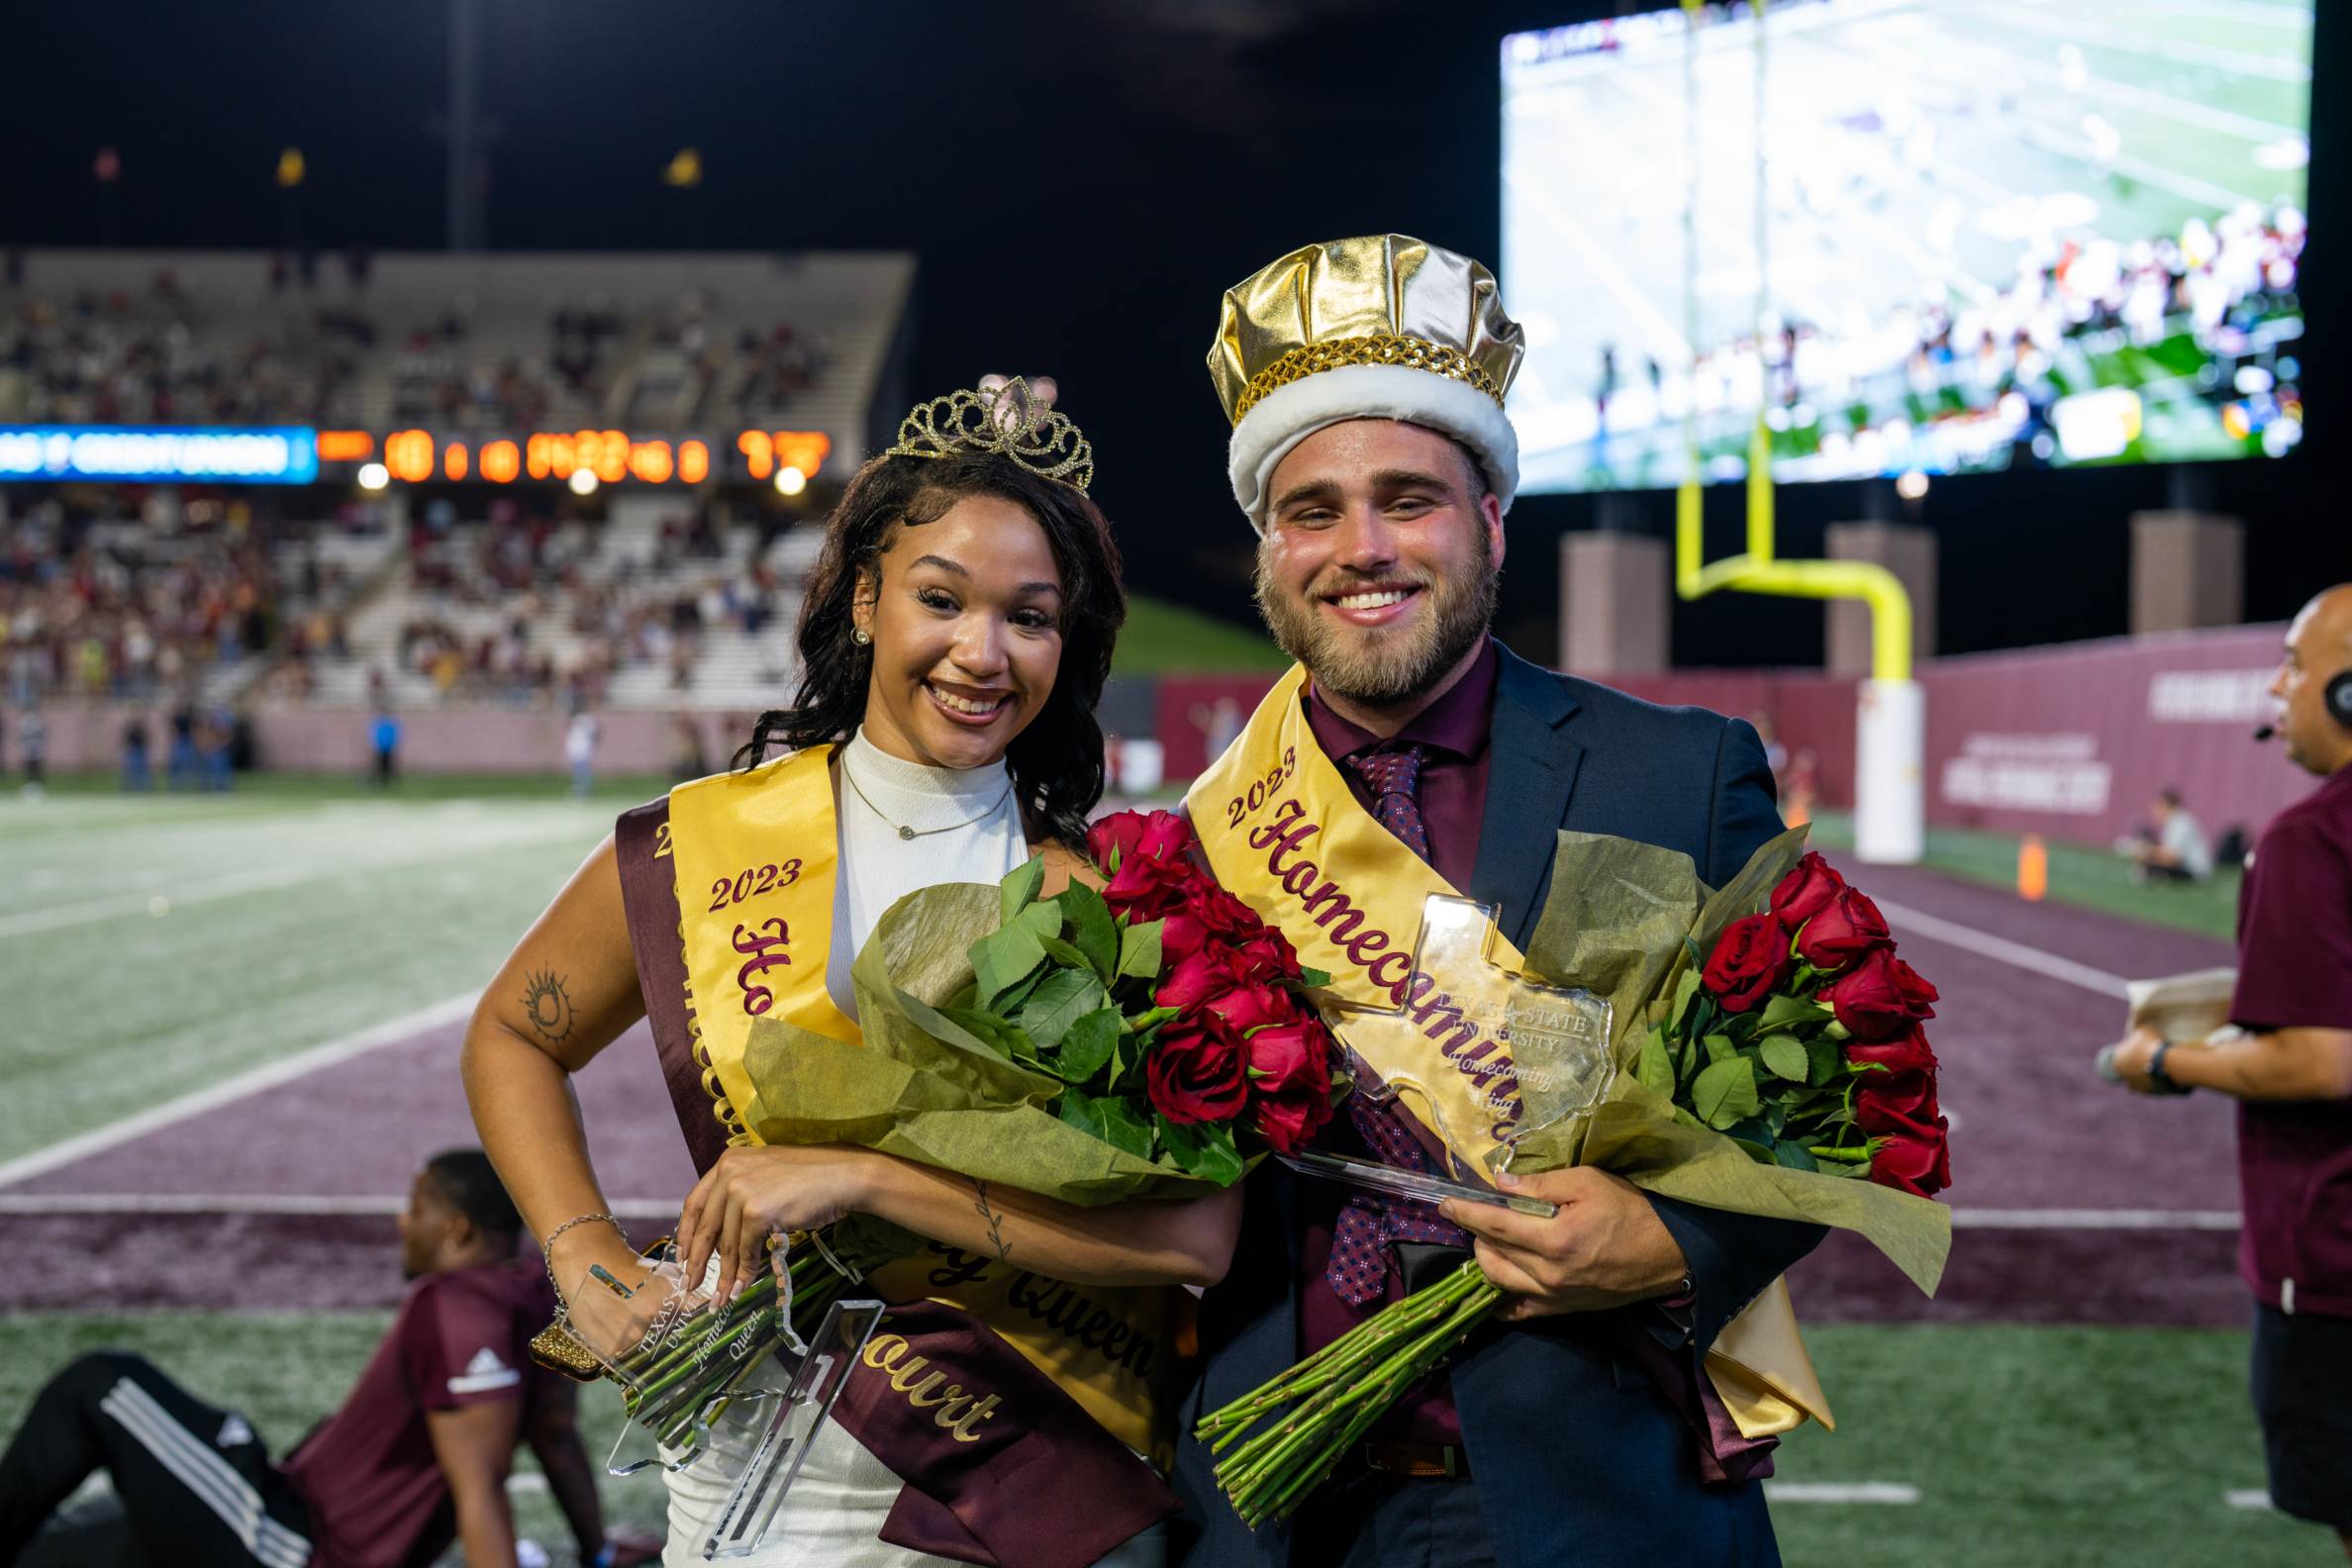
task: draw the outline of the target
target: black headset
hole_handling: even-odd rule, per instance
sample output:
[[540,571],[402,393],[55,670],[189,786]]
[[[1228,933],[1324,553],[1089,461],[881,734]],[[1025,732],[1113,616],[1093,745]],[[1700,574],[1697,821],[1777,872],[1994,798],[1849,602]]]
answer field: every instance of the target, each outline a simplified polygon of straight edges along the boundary
[[2323,703],[2330,716],[2341,726],[2352,729],[2352,669],[2346,669],[2330,677],[2323,691]]

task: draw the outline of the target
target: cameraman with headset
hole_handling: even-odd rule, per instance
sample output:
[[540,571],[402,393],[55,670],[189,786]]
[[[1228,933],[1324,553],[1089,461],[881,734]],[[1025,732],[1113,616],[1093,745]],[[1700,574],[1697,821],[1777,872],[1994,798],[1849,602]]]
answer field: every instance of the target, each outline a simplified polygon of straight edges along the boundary
[[2281,1512],[2334,1527],[2352,1558],[2352,584],[2315,596],[2293,621],[2270,692],[2281,703],[2278,722],[2257,732],[2257,738],[2283,737],[2289,761],[2324,779],[2317,790],[2271,821],[2249,858],[2238,905],[2238,968],[2229,1019],[2242,1031],[2205,1042],[2165,1039],[2144,1027],[2102,1053],[2102,1067],[2140,1094],[2183,1094],[2205,1088],[2239,1099],[2239,1155],[2243,1216],[2239,1270],[2256,1297],[2251,1382],[2265,1442],[2271,1497]]

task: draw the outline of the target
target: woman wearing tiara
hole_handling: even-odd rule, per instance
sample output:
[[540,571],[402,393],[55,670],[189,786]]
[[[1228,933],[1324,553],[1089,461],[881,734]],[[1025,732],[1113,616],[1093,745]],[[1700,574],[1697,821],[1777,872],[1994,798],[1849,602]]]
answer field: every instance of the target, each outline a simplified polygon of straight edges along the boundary
[[[1042,851],[1051,891],[1086,868],[1075,849],[1104,787],[1102,738],[1094,714],[1125,606],[1116,544],[1086,492],[1092,457],[1077,431],[1014,383],[918,407],[892,449],[861,468],[832,513],[798,627],[805,676],[790,707],[762,715],[735,767],[626,815],[519,944],[487,991],[465,1038],[465,1081],[480,1134],[588,1338],[615,1299],[587,1284],[595,1268],[634,1287],[647,1271],[608,1212],[566,1080],[638,1019],[648,1016],[688,1147],[701,1171],[679,1238],[690,1278],[710,1259],[724,1290],[763,1264],[767,1237],[864,1211],[930,1239],[931,1246],[869,1277],[876,1295],[951,1316],[931,1361],[1002,1397],[969,1404],[935,1449],[875,1439],[882,1454],[829,1421],[753,1561],[905,1567],[986,1555],[1004,1563],[1156,1565],[1166,1554],[1156,1523],[1174,1504],[1140,1456],[1166,1468],[1179,1338],[1188,1336],[1189,1296],[1225,1273],[1238,1222],[1238,1191],[1184,1203],[1131,1203],[1085,1210],[856,1148],[760,1146],[737,1114],[751,1092],[741,1058],[753,1019],[767,1015],[843,1040],[857,1039],[849,965],[881,915],[906,893],[945,882],[993,883]],[[669,1562],[694,1562],[735,1478],[714,1455],[671,1476]],[[885,1402],[922,1399],[923,1385],[860,1365]]]

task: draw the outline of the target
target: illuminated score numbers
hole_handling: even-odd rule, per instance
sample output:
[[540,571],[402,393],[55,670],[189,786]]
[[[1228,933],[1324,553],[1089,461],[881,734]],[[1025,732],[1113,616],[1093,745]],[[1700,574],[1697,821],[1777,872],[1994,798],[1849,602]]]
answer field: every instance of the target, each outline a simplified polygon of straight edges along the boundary
[[[521,440],[495,439],[475,444],[456,440],[439,441],[431,432],[413,428],[384,437],[381,459],[389,478],[409,483],[475,478],[503,485],[522,479],[565,481],[584,469],[603,483],[699,484],[711,475],[711,447],[702,440],[637,440],[618,430],[534,434]],[[824,433],[746,431],[735,441],[751,479],[767,480],[782,466],[796,467],[805,476],[815,476],[833,445]],[[331,461],[356,461],[366,459],[376,444],[364,432],[321,432],[321,455]]]

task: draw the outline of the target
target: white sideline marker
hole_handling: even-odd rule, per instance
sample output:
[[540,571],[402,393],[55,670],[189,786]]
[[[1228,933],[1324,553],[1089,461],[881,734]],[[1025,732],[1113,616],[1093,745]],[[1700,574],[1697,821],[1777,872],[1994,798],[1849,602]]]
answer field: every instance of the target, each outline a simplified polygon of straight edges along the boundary
[[1910,1484],[1883,1482],[1819,1483],[1794,1483],[1767,1479],[1763,1484],[1767,1499],[1773,1503],[1802,1503],[1908,1506],[1919,1503],[1920,1495],[1916,1487]]
[[2129,984],[2124,978],[2002,937],[1880,899],[1876,905],[1890,924],[1923,937],[1984,956],[2111,998],[2125,999]]
[[413,1013],[320,1044],[124,1119],[0,1164],[0,1188],[32,1178],[93,1154],[107,1151],[245,1097],[278,1086],[470,1016],[480,993],[471,991],[440,1001]]
[[2232,1509],[2246,1511],[2270,1511],[2275,1507],[2266,1489],[2227,1490],[2223,1495],[2225,1504]]

